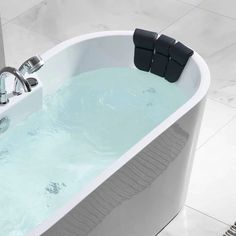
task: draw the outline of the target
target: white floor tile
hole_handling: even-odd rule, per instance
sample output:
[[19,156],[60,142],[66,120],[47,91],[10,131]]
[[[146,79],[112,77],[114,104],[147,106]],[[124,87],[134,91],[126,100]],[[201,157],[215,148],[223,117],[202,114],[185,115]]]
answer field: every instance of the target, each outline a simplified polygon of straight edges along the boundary
[[79,0],[66,1],[60,0],[49,0],[43,2],[13,21],[15,23],[30,30],[36,31],[44,35],[61,41],[80,34],[91,32],[109,30],[134,30],[135,27],[159,31],[176,21],[180,17],[185,14],[194,7],[176,0],[152,0],[148,2],[136,0],[122,0],[118,2],[114,0],[107,0],[99,1],[89,0],[85,1]]
[[236,109],[231,108],[225,105],[210,99],[208,99],[206,103],[201,127],[197,146],[198,148],[206,142],[209,138],[215,134],[230,121],[234,117],[236,117]]
[[17,67],[22,63],[28,58],[36,54],[39,54],[50,48],[56,44],[52,41],[45,37],[31,32],[16,25],[9,23],[7,23],[7,24],[3,26],[3,37],[5,53],[6,64],[10,66]]
[[190,208],[186,207],[185,207],[173,221],[157,236],[222,236],[225,231],[226,231],[228,226],[213,219],[196,211]]
[[224,222],[231,224],[236,220],[236,190],[235,186],[236,176],[236,140],[235,136],[236,132],[236,118],[234,118],[228,125],[219,132],[196,152],[192,175],[191,178],[189,191],[187,201],[187,205],[199,210]]
[[21,14],[35,5],[42,1],[43,0],[25,0],[21,1],[17,0],[7,0],[9,1],[4,0],[0,0],[0,15],[7,20],[10,20],[17,16]]
[[164,32],[165,34],[170,35],[188,45],[191,47],[203,56],[208,56],[236,42],[236,21],[210,12],[195,8],[195,9],[168,28]]
[[206,1],[202,1],[202,4],[201,2],[200,7],[207,9],[211,11],[213,11],[220,14],[231,17],[236,19],[236,10],[235,12],[236,6],[236,1],[234,0],[204,0]]
[[211,56],[206,58],[207,63],[209,66],[211,74],[212,81],[211,82],[210,93],[210,97],[215,100],[219,101],[235,108],[236,108],[236,69],[235,65],[236,59],[236,43],[226,48]]

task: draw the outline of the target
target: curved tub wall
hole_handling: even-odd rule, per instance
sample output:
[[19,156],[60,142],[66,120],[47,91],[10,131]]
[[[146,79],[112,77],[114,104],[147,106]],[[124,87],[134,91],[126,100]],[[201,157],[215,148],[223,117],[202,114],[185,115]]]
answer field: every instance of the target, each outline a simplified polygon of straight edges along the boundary
[[62,82],[69,77],[76,75],[80,73],[105,67],[129,67],[133,66],[132,56],[133,52],[133,45],[132,38],[127,35],[125,36],[103,36],[103,37],[87,39],[83,40],[79,43],[72,44],[74,40],[70,40],[72,41],[67,44],[63,43],[56,47],[56,51],[54,48],[48,52],[42,55],[42,57],[47,63],[39,72],[43,82],[44,81],[47,80],[47,85],[46,89],[49,90],[49,94],[53,90],[59,88]]
[[[94,37],[82,39],[80,43],[77,42],[76,38],[63,43],[42,55],[42,57],[47,63],[39,72],[42,81],[47,80],[47,86],[46,88],[50,93],[52,89],[57,89],[65,79],[80,73],[105,67],[134,67],[133,59],[134,57],[134,46],[131,31],[131,33],[112,35],[114,34],[99,34],[100,36],[95,38]],[[176,83],[181,87],[190,95],[196,91],[199,85],[199,79],[200,75],[199,68],[192,56],[186,66],[180,78]]]
[[53,226],[41,235],[46,236],[73,236],[77,235],[82,236],[98,236],[105,235],[118,236],[122,235],[139,236],[147,235],[154,236],[178,213],[184,204],[192,162],[193,156],[188,154],[193,152],[197,135],[195,131],[200,124],[199,117],[202,110],[202,103],[195,107],[147,146],[101,185]]
[[[209,85],[209,75],[206,65],[196,53],[189,61],[177,84],[191,95],[191,99],[129,150],[108,169],[67,204],[60,209],[53,217],[44,222],[29,235],[62,236],[86,236],[100,236],[105,235],[118,236],[122,235],[139,236],[148,235],[152,236],[159,232],[179,211],[184,204],[192,163],[204,102],[204,98]],[[133,66],[133,51],[132,32],[111,32],[88,35],[70,40],[62,44],[43,55],[47,62],[44,69],[39,74],[41,79],[51,79],[59,82],[75,74],[100,67],[117,66]],[[57,68],[62,68],[59,72]]]

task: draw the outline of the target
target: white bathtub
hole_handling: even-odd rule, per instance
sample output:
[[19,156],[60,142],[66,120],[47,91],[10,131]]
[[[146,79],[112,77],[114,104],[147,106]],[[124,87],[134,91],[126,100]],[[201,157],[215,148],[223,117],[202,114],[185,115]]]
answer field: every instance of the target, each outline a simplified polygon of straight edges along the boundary
[[[80,192],[51,217],[27,235],[62,236],[118,236],[122,235],[133,236],[154,236],[164,228],[178,213],[184,205],[193,159],[196,143],[200,126],[204,102],[210,82],[210,76],[207,66],[201,57],[195,52],[188,62],[180,78],[176,83],[182,89],[191,96],[189,100],[131,148],[88,186]],[[133,32],[116,31],[112,32],[101,32],[77,37],[62,43],[40,56],[46,61],[44,68],[37,74],[44,83],[46,92],[51,93],[54,89],[58,88],[65,79],[79,73],[104,67],[133,67],[134,47],[132,39]]]

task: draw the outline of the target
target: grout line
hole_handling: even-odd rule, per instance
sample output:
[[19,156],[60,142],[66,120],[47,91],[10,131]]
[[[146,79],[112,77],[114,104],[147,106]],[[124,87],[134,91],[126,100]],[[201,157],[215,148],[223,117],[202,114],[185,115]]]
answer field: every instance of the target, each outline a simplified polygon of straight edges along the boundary
[[193,7],[198,6],[192,3],[189,3],[183,0],[177,0],[177,1],[190,6],[195,6]]
[[[227,106],[227,107],[232,109],[235,110],[236,110],[236,107],[234,106],[230,106],[232,105],[227,104],[216,99],[217,98],[210,97],[211,95],[209,93],[208,98],[223,105]],[[209,96],[209,95],[210,95],[210,96]]]
[[231,119],[216,131],[215,132],[215,133],[210,136],[207,140],[198,147],[196,148],[196,152],[197,151],[210,141],[210,139],[211,139],[215,136],[223,129],[231,123],[236,117],[236,115],[234,115]]
[[194,6],[196,7],[200,5],[204,0],[201,0],[198,4],[190,3],[185,2],[187,1],[181,0],[176,0],[178,1],[189,5]]
[[208,94],[207,99],[208,99],[217,103],[221,105],[227,106],[226,107],[231,109],[235,111],[236,113],[236,107],[232,107],[231,105],[227,104],[215,99],[216,98],[213,98],[209,96],[211,94]]
[[185,207],[189,208],[197,212],[210,218],[216,221],[218,221],[218,222],[223,224],[227,226],[231,226],[231,225],[216,218],[201,211],[197,209],[185,204]]
[[199,6],[200,4],[196,6],[197,8],[211,13],[216,15],[230,19],[234,21],[236,21],[236,18],[225,15],[215,11],[202,7]]
[[205,59],[206,57],[206,59],[216,55],[216,54],[220,53],[225,50],[231,47],[236,45],[236,41],[234,42],[233,42],[230,44],[220,49],[219,50],[212,53],[204,57]]
[[191,12],[196,9],[196,6],[191,5],[192,7],[192,8],[188,10],[185,14],[182,15],[178,18],[174,20],[175,21],[171,23],[165,27],[161,30],[158,32],[161,33],[173,25],[186,16]]

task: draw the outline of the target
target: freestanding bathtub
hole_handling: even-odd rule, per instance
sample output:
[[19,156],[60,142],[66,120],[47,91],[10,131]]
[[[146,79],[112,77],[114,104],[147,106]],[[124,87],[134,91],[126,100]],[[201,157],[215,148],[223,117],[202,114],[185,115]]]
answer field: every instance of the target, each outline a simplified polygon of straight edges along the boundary
[[[132,236],[153,236],[159,233],[178,213],[184,205],[195,148],[201,121],[206,94],[209,87],[210,79],[208,68],[202,58],[195,52],[188,62],[180,78],[176,84],[189,95],[190,99],[147,135],[144,137],[117,160],[99,176],[59,210],[50,218],[29,233],[30,236],[42,235],[47,236],[117,236],[123,235]],[[45,66],[38,72],[38,77],[45,83],[45,92],[49,93],[58,88],[65,79],[80,73],[105,67],[133,67],[134,47],[132,39],[133,32],[120,31],[95,33],[77,37],[62,43],[40,56],[46,61]]]

